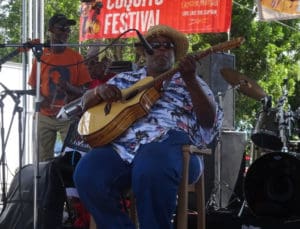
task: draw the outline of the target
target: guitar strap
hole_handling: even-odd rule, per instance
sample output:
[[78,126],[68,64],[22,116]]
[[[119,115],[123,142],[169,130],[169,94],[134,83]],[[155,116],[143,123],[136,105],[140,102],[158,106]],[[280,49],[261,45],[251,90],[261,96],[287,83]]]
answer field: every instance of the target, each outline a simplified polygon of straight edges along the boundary
[[163,87],[164,89],[163,85],[164,85],[163,82],[165,82],[160,80],[154,83],[154,88],[158,91],[160,92],[163,91]]
[[154,87],[157,91],[162,92],[168,87],[171,81],[170,77],[169,79],[163,81],[161,80],[155,83],[154,86]]

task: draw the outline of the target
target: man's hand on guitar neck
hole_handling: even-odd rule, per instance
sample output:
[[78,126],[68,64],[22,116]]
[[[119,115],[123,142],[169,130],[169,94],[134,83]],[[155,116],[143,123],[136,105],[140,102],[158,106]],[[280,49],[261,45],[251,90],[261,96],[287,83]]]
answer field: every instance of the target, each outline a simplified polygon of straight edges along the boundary
[[195,58],[191,55],[187,55],[187,56],[180,60],[179,64],[178,65],[178,70],[181,74],[182,79],[184,80],[186,84],[190,83],[188,82],[195,83],[196,79],[196,62]]
[[187,86],[187,88],[190,93],[193,105],[194,105],[194,109],[201,125],[202,126],[207,128],[211,128],[214,124],[216,107],[214,106],[214,102],[208,97],[199,84],[197,80],[196,67],[196,60],[192,55],[188,55],[181,60],[178,65],[178,70],[181,74],[182,79],[183,79]]

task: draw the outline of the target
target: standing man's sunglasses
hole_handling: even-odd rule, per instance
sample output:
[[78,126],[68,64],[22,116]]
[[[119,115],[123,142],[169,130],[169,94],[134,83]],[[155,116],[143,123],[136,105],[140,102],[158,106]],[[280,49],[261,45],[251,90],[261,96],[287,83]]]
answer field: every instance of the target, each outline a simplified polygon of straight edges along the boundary
[[149,42],[149,43],[153,49],[157,49],[161,47],[164,47],[166,49],[171,49],[175,47],[175,45],[171,42]]

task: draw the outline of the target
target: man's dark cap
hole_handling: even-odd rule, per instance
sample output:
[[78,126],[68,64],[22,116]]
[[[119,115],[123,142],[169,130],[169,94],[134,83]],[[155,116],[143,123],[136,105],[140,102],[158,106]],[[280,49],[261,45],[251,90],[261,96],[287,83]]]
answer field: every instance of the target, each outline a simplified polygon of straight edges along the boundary
[[76,23],[76,21],[71,19],[68,19],[65,15],[61,14],[56,14],[50,18],[49,23],[49,28],[53,27],[56,23],[57,24],[64,26],[68,26],[75,25]]

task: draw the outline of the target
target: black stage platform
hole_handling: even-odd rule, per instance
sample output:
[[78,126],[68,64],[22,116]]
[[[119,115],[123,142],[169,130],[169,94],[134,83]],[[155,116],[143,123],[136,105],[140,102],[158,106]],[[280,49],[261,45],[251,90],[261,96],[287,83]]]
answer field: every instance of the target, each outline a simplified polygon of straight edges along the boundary
[[[249,213],[243,215],[239,217],[237,212],[231,211],[224,209],[218,210],[207,214],[206,223],[206,229],[300,229],[300,218],[296,219],[276,220],[277,219],[259,218],[254,216]],[[196,216],[190,213],[189,218],[189,224],[188,229],[196,229]],[[245,208],[244,212],[248,210]]]

